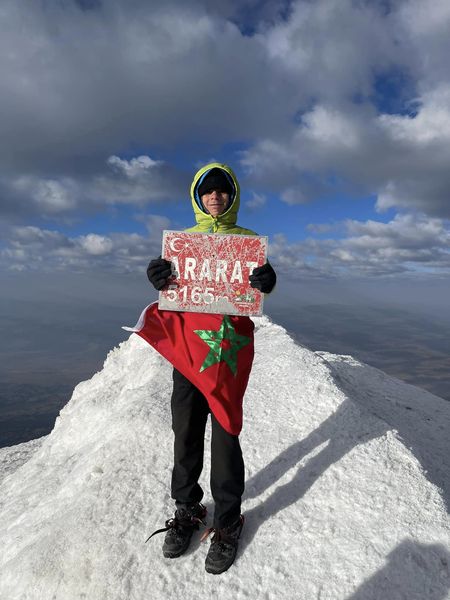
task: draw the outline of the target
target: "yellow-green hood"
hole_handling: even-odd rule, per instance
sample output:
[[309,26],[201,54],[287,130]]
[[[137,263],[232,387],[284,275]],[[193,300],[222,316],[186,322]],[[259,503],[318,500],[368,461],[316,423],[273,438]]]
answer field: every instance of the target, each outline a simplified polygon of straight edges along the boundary
[[[238,212],[240,204],[240,190],[238,181],[232,169],[227,165],[220,163],[209,163],[200,169],[195,175],[190,188],[190,194],[197,225],[186,230],[191,231],[234,233],[242,233],[255,234],[250,230],[246,230],[236,225]],[[231,177],[236,191],[230,207],[223,213],[215,218],[201,208],[201,204],[196,197],[196,190],[199,183],[203,176],[213,168],[219,168],[225,171]]]

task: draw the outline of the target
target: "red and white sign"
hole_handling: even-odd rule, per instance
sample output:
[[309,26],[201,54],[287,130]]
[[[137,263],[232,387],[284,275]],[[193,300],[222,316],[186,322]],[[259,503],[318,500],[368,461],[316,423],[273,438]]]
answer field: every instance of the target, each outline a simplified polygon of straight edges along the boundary
[[250,286],[249,277],[255,267],[263,265],[267,260],[267,236],[251,236],[247,235],[190,233],[179,231],[163,231],[162,257],[172,262],[172,275],[167,286],[159,295],[159,309],[164,310],[216,313],[220,314],[258,316],[262,314],[263,302],[263,294]]

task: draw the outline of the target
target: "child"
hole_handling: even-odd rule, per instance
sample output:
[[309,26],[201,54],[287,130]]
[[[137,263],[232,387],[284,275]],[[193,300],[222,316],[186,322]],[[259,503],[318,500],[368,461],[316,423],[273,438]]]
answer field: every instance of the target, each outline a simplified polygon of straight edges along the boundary
[[[172,412],[172,426],[175,436],[171,494],[176,503],[175,517],[166,521],[166,527],[160,531],[167,531],[163,547],[164,556],[174,558],[183,554],[188,548],[193,532],[206,517],[206,509],[200,502],[204,494],[198,482],[203,465],[204,435],[207,417],[210,412],[207,400],[191,382],[174,368],[171,406]],[[211,491],[215,503],[214,526],[206,533],[215,532],[205,562],[206,571],[216,574],[221,573],[228,569],[235,559],[238,543],[244,520],[241,510],[241,499],[244,489],[244,464],[238,436],[229,434],[220,424],[211,411],[212,434],[211,443]],[[212,163],[200,169],[196,174],[191,186],[191,197],[197,225],[185,230],[190,232],[221,233],[256,235],[253,231],[241,227],[236,224],[240,200],[238,182],[232,170],[226,164]],[[154,288],[161,291],[171,274],[170,262],[161,258],[151,260],[147,270],[147,275]],[[266,264],[253,270],[250,280],[251,286],[265,293],[271,292],[276,282],[276,275],[270,264]]]

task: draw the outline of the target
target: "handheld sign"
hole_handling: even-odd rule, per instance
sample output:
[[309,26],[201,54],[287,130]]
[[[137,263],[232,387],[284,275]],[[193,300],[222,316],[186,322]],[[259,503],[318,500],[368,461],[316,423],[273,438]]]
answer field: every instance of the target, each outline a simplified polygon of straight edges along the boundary
[[172,275],[166,287],[159,294],[159,308],[163,310],[215,313],[231,315],[249,315],[258,316],[262,314],[263,302],[263,294],[250,286],[249,277],[255,267],[263,265],[267,259],[267,236],[260,236],[225,234],[190,233],[179,231],[163,231],[162,257],[172,262]]

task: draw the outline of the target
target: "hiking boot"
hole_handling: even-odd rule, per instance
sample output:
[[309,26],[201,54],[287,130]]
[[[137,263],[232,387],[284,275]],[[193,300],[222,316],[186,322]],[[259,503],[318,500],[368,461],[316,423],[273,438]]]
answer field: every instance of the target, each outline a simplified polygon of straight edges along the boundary
[[165,527],[154,532],[146,541],[147,541],[156,534],[167,531],[162,549],[164,557],[169,558],[175,558],[180,556],[185,553],[189,546],[193,532],[199,529],[199,523],[205,524],[204,520],[207,514],[207,510],[205,506],[198,502],[195,503],[179,505],[175,512],[175,516],[165,522]]
[[215,574],[219,574],[227,570],[234,562],[238,546],[238,542],[244,522],[244,518],[242,514],[235,523],[228,527],[220,529],[209,528],[202,537],[203,541],[210,533],[215,532],[205,561],[205,568],[208,573]]

